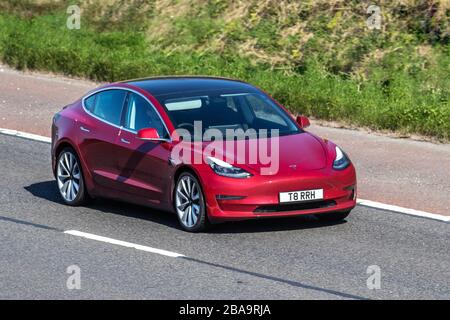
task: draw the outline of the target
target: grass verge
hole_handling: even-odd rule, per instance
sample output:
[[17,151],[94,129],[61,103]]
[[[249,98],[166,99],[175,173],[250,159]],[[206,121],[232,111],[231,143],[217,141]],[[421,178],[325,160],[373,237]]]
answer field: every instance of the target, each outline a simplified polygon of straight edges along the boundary
[[[28,18],[19,15],[2,13],[0,19],[0,58],[6,63],[18,69],[44,70],[82,77],[100,81],[112,81],[156,75],[177,75],[188,74],[225,76],[244,80],[263,88],[292,111],[326,120],[339,121],[350,124],[368,127],[375,130],[386,129],[404,133],[413,133],[429,136],[448,141],[450,137],[450,82],[449,78],[450,50],[448,46],[435,47],[433,53],[436,58],[427,68],[413,67],[417,61],[412,61],[407,46],[383,55],[383,60],[370,66],[370,77],[363,79],[338,72],[332,72],[319,57],[303,58],[301,65],[292,66],[287,69],[264,61],[255,61],[252,57],[239,54],[231,48],[220,51],[192,49],[184,50],[168,49],[142,31],[133,31],[129,28],[98,31],[95,27],[84,27],[79,30],[70,30],[66,28],[67,15],[54,13],[42,14]],[[173,41],[201,43],[216,35],[195,34],[195,30],[205,28],[214,32],[214,26],[196,25],[189,31],[192,21],[178,21],[175,26],[190,33],[173,37]],[[398,67],[398,61],[410,62],[411,66],[407,69]],[[271,33],[270,26],[261,27],[255,31]]]

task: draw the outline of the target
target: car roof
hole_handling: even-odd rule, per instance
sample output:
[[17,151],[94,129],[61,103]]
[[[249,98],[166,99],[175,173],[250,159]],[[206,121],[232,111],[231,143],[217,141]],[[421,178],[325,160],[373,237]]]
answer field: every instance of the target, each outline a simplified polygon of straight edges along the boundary
[[249,84],[242,81],[231,79],[217,77],[197,76],[169,76],[167,77],[159,77],[140,79],[130,80],[123,82],[133,86],[139,87],[154,96],[160,96],[169,95],[174,93],[187,92],[198,92],[210,90],[216,90],[220,89],[232,92],[253,92],[258,91],[256,88]]

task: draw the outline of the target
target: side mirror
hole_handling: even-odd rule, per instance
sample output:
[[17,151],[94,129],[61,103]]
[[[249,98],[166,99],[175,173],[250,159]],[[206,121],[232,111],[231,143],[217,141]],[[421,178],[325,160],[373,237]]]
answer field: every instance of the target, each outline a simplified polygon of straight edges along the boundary
[[160,135],[159,137],[158,131],[154,128],[146,128],[139,130],[137,133],[137,138],[143,140],[161,140]]
[[303,129],[310,126],[310,122],[308,118],[306,116],[300,115],[302,116],[297,116],[296,121],[302,129]]

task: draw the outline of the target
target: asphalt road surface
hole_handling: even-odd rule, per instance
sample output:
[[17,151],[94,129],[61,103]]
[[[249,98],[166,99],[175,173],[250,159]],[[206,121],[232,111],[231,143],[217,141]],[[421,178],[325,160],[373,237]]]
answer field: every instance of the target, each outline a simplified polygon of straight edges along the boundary
[[[0,135],[0,299],[84,299],[88,298],[159,299],[398,299],[450,299],[449,223],[358,206],[346,222],[335,224],[320,223],[311,217],[252,221],[217,225],[209,233],[191,234],[179,229],[175,216],[143,207],[107,200],[98,200],[87,207],[72,208],[62,204],[50,168],[50,144]],[[178,253],[185,256],[173,257],[66,234],[66,230],[74,230]],[[381,289],[368,289],[366,268],[376,265],[381,271]],[[67,267],[77,265],[81,272],[81,289],[69,290],[66,285],[69,277]]]

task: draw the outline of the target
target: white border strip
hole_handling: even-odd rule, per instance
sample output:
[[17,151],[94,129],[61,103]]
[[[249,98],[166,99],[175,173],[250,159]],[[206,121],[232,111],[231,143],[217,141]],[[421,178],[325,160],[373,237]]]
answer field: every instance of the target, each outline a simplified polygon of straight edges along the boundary
[[[446,222],[450,222],[450,216],[445,216],[417,210],[413,209],[405,208],[398,206],[386,204],[369,200],[357,199],[358,205],[395,212],[401,213],[409,215],[432,219]],[[0,133],[12,136],[15,136],[36,141],[51,143],[51,139],[47,137],[37,135],[19,131],[7,129],[0,128]]]
[[2,134],[19,137],[31,140],[48,143],[51,143],[51,138],[33,134],[28,133],[15,130],[0,128],[0,133]]
[[393,205],[386,204],[369,200],[357,199],[357,204],[368,207],[391,211],[405,214],[415,216],[432,219],[446,222],[450,222],[450,216],[445,216],[426,212],[413,209],[405,208]]
[[137,250],[153,253],[174,258],[185,257],[184,255],[177,253],[160,249],[150,247],[132,243],[114,239],[93,234],[83,232],[75,230],[64,231],[65,234],[68,234],[89,239],[107,243],[121,246],[129,248],[133,248]]

